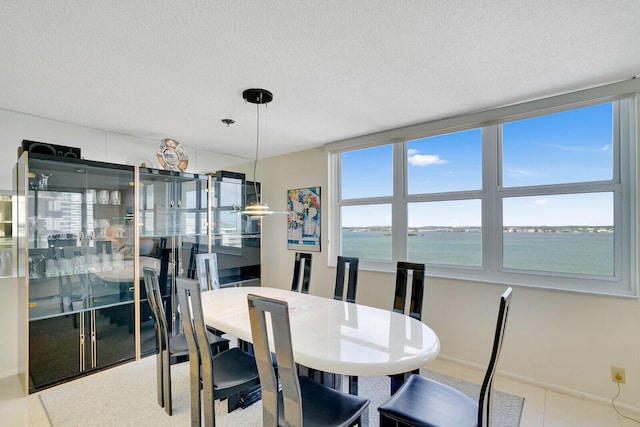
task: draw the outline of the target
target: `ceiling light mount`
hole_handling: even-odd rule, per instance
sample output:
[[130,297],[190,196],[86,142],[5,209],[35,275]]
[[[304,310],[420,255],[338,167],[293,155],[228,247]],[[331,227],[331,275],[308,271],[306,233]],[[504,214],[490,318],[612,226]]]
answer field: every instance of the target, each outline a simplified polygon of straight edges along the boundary
[[235,123],[235,120],[227,118],[228,119],[222,119],[221,122],[227,125],[227,127],[230,125]]
[[248,102],[255,104],[268,104],[273,100],[273,96],[271,92],[267,90],[258,88],[252,88],[243,91],[243,98]]

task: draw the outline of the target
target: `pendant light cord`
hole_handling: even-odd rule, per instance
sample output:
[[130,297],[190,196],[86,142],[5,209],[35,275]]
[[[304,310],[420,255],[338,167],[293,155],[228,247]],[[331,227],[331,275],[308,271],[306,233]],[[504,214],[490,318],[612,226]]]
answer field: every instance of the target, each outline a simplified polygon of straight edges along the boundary
[[257,122],[256,131],[256,151],[254,164],[253,177],[253,184],[257,202],[262,203],[262,197],[258,193],[257,188],[256,177],[256,173],[259,150],[259,127],[260,121],[259,104],[256,104],[257,117],[256,124]]

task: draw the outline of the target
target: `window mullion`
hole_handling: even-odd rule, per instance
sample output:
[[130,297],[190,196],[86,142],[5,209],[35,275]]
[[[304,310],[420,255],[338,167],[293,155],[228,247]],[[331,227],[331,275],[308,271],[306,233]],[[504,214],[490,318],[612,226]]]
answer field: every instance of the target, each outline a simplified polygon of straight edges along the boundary
[[408,220],[406,196],[407,180],[406,154],[407,150],[405,142],[393,144],[393,191],[392,214],[392,261],[407,260],[407,248]]
[[500,270],[502,263],[502,204],[499,195],[499,186],[501,173],[500,138],[500,125],[483,126],[482,133],[483,175],[482,222],[482,265],[485,270],[494,272]]

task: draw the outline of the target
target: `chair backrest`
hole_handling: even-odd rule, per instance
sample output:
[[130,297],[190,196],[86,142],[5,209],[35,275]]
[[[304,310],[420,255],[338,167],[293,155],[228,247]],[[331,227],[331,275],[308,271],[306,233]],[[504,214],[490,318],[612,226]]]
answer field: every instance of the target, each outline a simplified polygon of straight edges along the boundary
[[161,248],[159,254],[160,252],[160,265],[159,280],[159,284],[166,289],[167,285],[167,280],[169,279],[169,275],[170,257],[172,253],[172,249],[168,248]]
[[190,355],[198,353],[202,364],[203,375],[206,368],[211,369],[211,365],[213,354],[209,345],[208,340],[202,307],[200,286],[198,281],[182,277],[176,278],[176,285],[182,323]]
[[187,277],[191,279],[195,279],[196,277],[196,273],[197,269],[196,264],[196,257],[199,252],[199,246],[197,243],[193,243],[190,249],[190,255],[189,262],[187,270]]
[[248,301],[250,320],[254,349],[262,391],[263,409],[263,426],[278,426],[278,381],[271,358],[271,350],[269,345],[267,323],[265,317],[266,312],[270,313],[272,335],[279,376],[282,388],[285,421],[286,425],[302,426],[302,401],[300,385],[293,355],[288,306],[287,302],[275,299],[249,294]]
[[404,262],[399,261],[397,264],[395,292],[393,306],[393,311],[405,314],[405,308],[407,296],[407,288],[409,275],[412,277],[411,286],[411,292],[410,301],[407,314],[417,320],[421,320],[423,300],[425,273],[425,264]]
[[[208,342],[202,307],[199,282],[190,278],[176,277],[176,289],[180,311],[180,317],[188,347],[189,355],[191,391],[191,421],[192,425],[201,425],[201,408],[202,402],[214,403],[214,391],[213,354]],[[196,391],[197,398],[194,400],[194,387],[200,388],[202,378],[202,401]],[[207,409],[205,409],[205,419],[207,416]]]
[[219,276],[217,262],[217,253],[200,253],[196,255],[196,264],[197,274],[200,285],[200,289],[203,291],[216,289],[220,288]]
[[296,292],[300,287],[300,292],[309,294],[309,288],[311,269],[312,254],[308,253],[296,252],[295,257],[293,280],[291,290]]
[[491,413],[493,394],[493,378],[503,341],[505,332],[512,292],[512,288],[510,286],[501,296],[499,308],[496,328],[491,356],[490,360],[483,382],[479,398],[478,421],[478,427],[489,427],[491,424]]
[[334,299],[339,300],[343,300],[344,295],[345,274],[348,267],[347,293],[346,298],[347,302],[355,303],[357,283],[359,258],[355,257],[350,257],[338,256],[337,259],[336,280],[334,296]]
[[152,315],[154,319],[154,323],[156,328],[158,351],[161,351],[168,348],[168,326],[164,312],[161,293],[159,286],[157,273],[155,269],[148,267],[143,267],[143,273],[145,288]]

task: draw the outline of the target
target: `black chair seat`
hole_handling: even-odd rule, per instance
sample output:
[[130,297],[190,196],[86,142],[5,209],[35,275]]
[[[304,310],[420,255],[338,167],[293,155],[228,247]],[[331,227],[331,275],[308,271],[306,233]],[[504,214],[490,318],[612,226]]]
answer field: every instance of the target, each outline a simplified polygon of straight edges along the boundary
[[[305,376],[299,376],[305,427],[350,426],[357,420],[364,409],[369,404],[369,400],[352,395],[340,392],[322,385]],[[281,391],[278,396],[278,426],[285,426],[283,397]],[[332,406],[326,406],[329,401]]]
[[247,353],[236,347],[235,347],[213,356],[214,381],[214,390],[225,390],[225,395],[235,394],[234,388],[239,387],[238,391],[247,389],[246,384],[253,381],[258,382],[258,373],[255,358]]
[[[169,336],[169,345],[171,356],[176,356],[187,355],[189,352],[185,334],[178,334],[174,336]],[[228,350],[230,341],[217,335],[210,331],[207,331],[207,338],[215,353]]]
[[418,375],[411,375],[402,388],[392,396],[389,400],[379,407],[379,411],[387,417],[411,426],[436,427],[456,427],[460,426],[473,427],[478,426],[478,402],[458,390],[443,384]]

